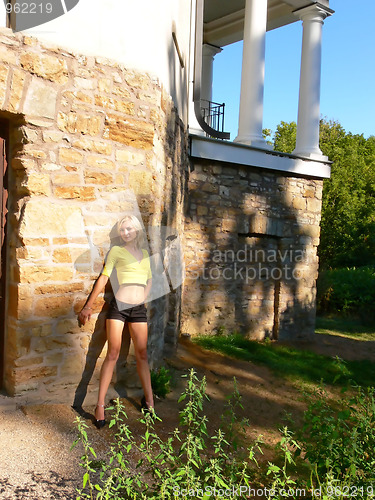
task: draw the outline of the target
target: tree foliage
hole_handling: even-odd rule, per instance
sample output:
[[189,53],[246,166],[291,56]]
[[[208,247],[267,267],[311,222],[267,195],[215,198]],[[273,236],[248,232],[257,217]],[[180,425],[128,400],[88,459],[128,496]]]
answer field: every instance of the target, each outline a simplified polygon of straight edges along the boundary
[[[321,234],[321,241],[319,251],[321,266],[325,268],[332,268],[371,265],[375,265],[375,137],[371,136],[367,139],[361,134],[347,133],[340,124],[334,121],[321,120],[320,127],[320,147],[322,151],[332,162],[331,178],[324,181],[322,209]],[[296,123],[281,122],[277,128],[274,139],[274,148],[279,151],[291,153],[295,147],[296,131]]]

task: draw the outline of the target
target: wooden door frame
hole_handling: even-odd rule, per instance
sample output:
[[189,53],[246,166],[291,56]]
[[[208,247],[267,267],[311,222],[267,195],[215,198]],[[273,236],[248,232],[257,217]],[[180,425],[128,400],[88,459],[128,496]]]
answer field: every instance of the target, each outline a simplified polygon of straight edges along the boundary
[[6,229],[7,217],[8,185],[8,168],[7,170],[8,160],[9,128],[8,123],[4,120],[0,120],[0,279],[0,365],[0,389],[3,388],[5,363],[4,364],[5,348],[5,318],[6,288],[7,250],[7,233]]

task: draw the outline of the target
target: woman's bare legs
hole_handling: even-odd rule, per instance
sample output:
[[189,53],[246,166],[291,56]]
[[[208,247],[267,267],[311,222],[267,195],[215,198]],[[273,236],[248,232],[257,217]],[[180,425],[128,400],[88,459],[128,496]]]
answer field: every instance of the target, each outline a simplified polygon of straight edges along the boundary
[[102,365],[100,376],[97,406],[95,410],[95,418],[98,420],[104,420],[104,409],[105,399],[113,374],[114,369],[119,356],[122,340],[122,334],[124,326],[124,322],[113,319],[106,319],[106,326],[107,338],[108,344],[106,357]]
[[130,334],[133,341],[137,365],[137,370],[144,392],[146,403],[148,407],[154,407],[153,393],[151,383],[150,370],[148,362],[147,349],[147,325],[146,321],[141,323],[128,323]]

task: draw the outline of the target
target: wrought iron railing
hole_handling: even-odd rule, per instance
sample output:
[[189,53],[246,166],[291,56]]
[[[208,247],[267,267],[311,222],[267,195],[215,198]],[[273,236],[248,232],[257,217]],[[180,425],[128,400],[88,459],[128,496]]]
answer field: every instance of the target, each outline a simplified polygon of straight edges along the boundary
[[225,103],[220,104],[210,101],[201,98],[201,108],[202,116],[204,120],[209,126],[215,130],[222,132],[224,131],[224,119]]

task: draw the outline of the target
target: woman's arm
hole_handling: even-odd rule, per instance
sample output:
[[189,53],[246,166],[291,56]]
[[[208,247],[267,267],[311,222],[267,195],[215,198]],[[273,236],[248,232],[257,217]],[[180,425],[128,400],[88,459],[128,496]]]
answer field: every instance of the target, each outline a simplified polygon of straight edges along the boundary
[[102,290],[103,290],[107,283],[109,278],[102,273],[96,281],[94,286],[87,300],[85,305],[82,309],[78,317],[79,321],[84,325],[86,321],[90,320],[92,312],[92,307],[96,299]]

